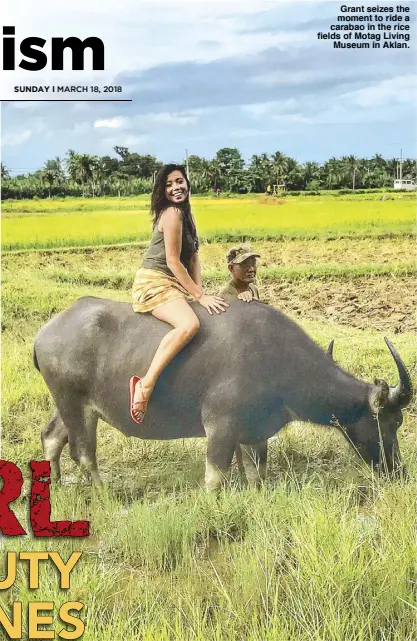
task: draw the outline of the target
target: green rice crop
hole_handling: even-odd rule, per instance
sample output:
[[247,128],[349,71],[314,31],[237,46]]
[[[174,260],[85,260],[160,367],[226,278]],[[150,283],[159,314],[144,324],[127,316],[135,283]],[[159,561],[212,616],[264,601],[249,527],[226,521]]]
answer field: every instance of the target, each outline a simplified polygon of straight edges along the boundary
[[[281,237],[302,238],[412,234],[415,222],[415,207],[413,201],[345,201],[335,202],[328,199],[303,200],[297,199],[282,200],[282,204],[266,205],[258,201],[201,199],[196,200],[194,211],[200,238],[211,242],[270,239],[276,239]],[[32,216],[7,217],[2,220],[2,244],[4,250],[96,245],[140,241],[148,239],[151,233],[151,222],[149,214],[140,203],[140,208],[127,210],[110,209],[79,213],[74,205],[73,213]]]

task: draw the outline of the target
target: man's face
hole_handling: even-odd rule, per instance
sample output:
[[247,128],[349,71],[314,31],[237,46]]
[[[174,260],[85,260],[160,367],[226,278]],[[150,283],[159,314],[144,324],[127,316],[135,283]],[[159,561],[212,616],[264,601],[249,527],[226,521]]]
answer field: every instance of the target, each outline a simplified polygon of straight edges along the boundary
[[246,284],[253,283],[255,280],[257,269],[256,258],[252,256],[248,258],[242,262],[238,264],[229,265],[229,270],[231,273],[233,280],[237,283]]

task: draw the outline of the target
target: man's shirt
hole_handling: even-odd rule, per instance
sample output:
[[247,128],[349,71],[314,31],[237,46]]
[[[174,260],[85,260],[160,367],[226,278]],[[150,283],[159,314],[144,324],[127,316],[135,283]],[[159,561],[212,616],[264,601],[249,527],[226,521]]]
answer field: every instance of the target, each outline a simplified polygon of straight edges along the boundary
[[[242,293],[238,289],[234,281],[232,280],[221,288],[218,294],[219,296],[226,295],[232,296],[237,298],[240,293]],[[248,287],[252,293],[254,299],[260,300],[258,290],[256,286],[250,283]]]

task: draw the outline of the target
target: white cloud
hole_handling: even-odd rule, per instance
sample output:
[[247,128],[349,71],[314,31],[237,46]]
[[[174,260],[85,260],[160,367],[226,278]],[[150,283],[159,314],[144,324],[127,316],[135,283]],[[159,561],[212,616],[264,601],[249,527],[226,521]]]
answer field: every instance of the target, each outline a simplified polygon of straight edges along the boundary
[[173,125],[185,126],[198,123],[201,110],[188,110],[190,111],[172,112],[151,112],[128,117],[116,117],[108,119],[98,120],[94,121],[94,128],[134,130],[140,129],[141,131],[158,130],[165,126],[169,127]]
[[237,128],[230,132],[231,136],[239,138],[250,138],[255,137],[255,138],[267,135],[270,136],[273,131],[269,130],[265,130],[251,129],[246,127],[244,128]]
[[12,132],[2,135],[2,147],[10,146],[8,147],[18,146],[22,144],[31,138],[34,132],[30,129],[26,129],[20,132]]
[[159,113],[152,113],[146,114],[142,117],[140,117],[141,121],[143,119],[151,123],[156,123],[172,125],[173,124],[184,125],[195,124],[198,120],[197,115],[191,112],[176,112],[172,113],[166,112],[161,112]]
[[312,119],[299,113],[294,113],[292,114],[278,114],[273,116],[273,120],[278,122],[282,125],[288,126],[294,124],[312,124]]
[[109,137],[105,138],[101,141],[103,148],[112,148],[116,145],[129,147],[136,146],[136,151],[138,146],[144,144],[148,141],[149,137],[145,135],[131,135],[127,134],[127,135],[115,137]]
[[306,83],[319,82],[328,79],[334,75],[334,69],[324,68],[320,70],[316,69],[312,70],[312,69],[296,71],[293,70],[287,71],[283,69],[267,74],[261,74],[250,79],[255,84],[269,87],[270,86],[275,87],[305,85]]
[[272,107],[278,103],[268,102],[263,103],[256,103],[242,106],[242,111],[243,111],[254,117],[260,117],[270,113]]
[[16,102],[10,103],[10,107],[17,110],[23,110],[27,112],[30,112],[41,111],[43,106],[41,102],[37,101],[39,102]]
[[72,111],[75,112],[84,112],[91,111],[92,109],[91,105],[94,103],[78,102],[80,103],[73,103],[72,107]]
[[373,107],[377,105],[388,101],[395,102],[415,103],[417,99],[417,75],[404,75],[377,83],[373,85],[354,92],[347,93],[343,96],[351,99],[354,104],[360,107]]
[[110,119],[96,120],[94,123],[94,127],[97,128],[103,128],[118,129],[123,127],[125,123],[125,119],[122,117],[115,117]]
[[244,105],[241,107],[243,112],[247,113],[254,118],[258,118],[269,115],[279,114],[284,112],[287,113],[297,108],[299,103],[293,99],[285,99],[287,100],[275,101],[271,101],[260,103],[256,103]]

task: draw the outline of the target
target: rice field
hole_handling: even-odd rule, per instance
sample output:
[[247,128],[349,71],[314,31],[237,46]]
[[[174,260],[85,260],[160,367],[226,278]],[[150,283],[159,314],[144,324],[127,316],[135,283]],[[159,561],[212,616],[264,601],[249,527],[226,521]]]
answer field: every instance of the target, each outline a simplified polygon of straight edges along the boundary
[[[271,440],[267,483],[257,492],[242,485],[234,466],[229,488],[214,497],[203,490],[205,439],[159,442],[128,438],[103,423],[99,423],[98,460],[105,487],[99,492],[80,479],[67,451],[63,457],[64,486],[52,488],[53,519],[91,519],[91,536],[80,541],[20,539],[2,540],[2,550],[58,550],[65,559],[73,551],[83,551],[68,593],[59,589],[56,575],[41,568],[39,592],[29,591],[22,572],[13,588],[0,592],[0,605],[9,613],[11,601],[47,600],[59,604],[73,599],[84,603],[85,641],[235,641],[415,641],[417,637],[416,560],[417,427],[415,403],[404,413],[404,423],[399,432],[400,447],[411,477],[410,482],[380,480],[365,467],[337,431],[305,423],[292,423]],[[397,380],[396,368],[382,338],[389,336],[416,379],[415,318],[414,204],[404,201],[344,201],[305,199],[265,205],[254,199],[218,200],[197,198],[194,207],[199,229],[204,231],[201,258],[207,290],[215,292],[226,279],[225,253],[241,237],[250,238],[261,255],[258,274],[261,296],[293,317],[324,349],[335,338],[335,359],[348,371],[366,381],[383,376],[392,386]],[[20,465],[28,478],[28,460],[42,458],[40,431],[53,412],[53,401],[32,362],[32,339],[41,325],[81,296],[89,294],[128,302],[132,278],[144,252],[149,234],[148,202],[144,199],[93,201],[11,203],[3,223],[3,248],[2,275],[2,457]],[[28,522],[27,502],[15,502],[23,526]],[[56,619],[50,627],[56,631],[63,627]]]
[[[251,198],[226,200],[203,198],[196,199],[195,216],[201,240],[211,242],[232,241],[236,239],[248,239],[257,240],[283,238],[302,238],[382,235],[387,234],[395,236],[414,233],[415,223],[415,206],[412,200],[377,200],[369,201],[349,200],[337,202],[328,198],[294,198],[288,197],[271,206],[265,198]],[[150,237],[150,222],[148,202],[143,199],[104,199],[96,199],[97,208],[91,209],[92,205],[71,201],[53,201],[39,208],[39,201],[34,201],[35,216],[27,211],[28,205],[22,206],[23,202],[6,204],[3,209],[2,232],[2,246],[4,250],[100,245],[144,241]]]

